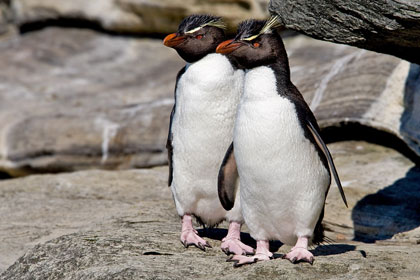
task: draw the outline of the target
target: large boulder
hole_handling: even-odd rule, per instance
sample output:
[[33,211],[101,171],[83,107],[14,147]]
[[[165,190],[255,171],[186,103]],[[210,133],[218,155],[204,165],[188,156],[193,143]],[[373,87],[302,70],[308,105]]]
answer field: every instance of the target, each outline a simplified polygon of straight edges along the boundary
[[95,24],[100,28],[110,31],[127,33],[163,33],[174,32],[183,18],[191,14],[209,13],[223,17],[231,30],[242,20],[249,18],[265,18],[268,14],[267,8],[268,0],[236,0],[214,1],[176,0],[163,0],[159,1],[151,0],[97,0],[93,2],[81,0],[12,0],[12,5],[15,16],[15,22],[20,26],[25,25],[38,24],[44,21],[54,21],[58,24],[88,25]]
[[270,12],[279,16],[284,26],[298,31],[315,38],[333,42],[351,45],[375,51],[394,55],[415,63],[420,64],[420,1],[407,1],[389,0],[373,1],[357,0],[353,1],[341,0],[330,1],[324,0],[319,1],[305,0],[271,0],[269,7]]
[[[203,252],[195,248],[185,249],[179,241],[180,223],[166,182],[168,171],[167,166],[149,169],[118,171],[103,171],[93,170],[53,175],[34,175],[21,178],[0,181],[0,264],[0,279],[10,280],[41,279],[197,279],[254,279],[263,276],[272,279],[376,279],[379,274],[385,279],[409,279],[418,272],[418,262],[420,251],[415,245],[419,240],[418,220],[413,219],[407,224],[400,223],[401,217],[410,217],[419,197],[404,197],[408,193],[400,190],[418,190],[419,170],[406,158],[394,150],[371,144],[353,141],[329,144],[337,166],[349,203],[349,209],[345,208],[335,184],[331,186],[325,212],[326,235],[337,242],[313,248],[316,260],[313,266],[303,263],[294,265],[279,258],[291,248],[274,242],[272,248],[276,253],[277,259],[236,269],[224,260],[228,257],[220,250],[220,240],[226,233],[226,223],[221,224],[218,228],[200,232],[213,247]],[[377,243],[368,244],[351,240],[358,237],[362,235]],[[244,241],[255,247],[244,226]],[[366,199],[376,195],[376,200]],[[371,222],[368,228],[365,221]]]
[[[41,31],[29,33],[0,42],[0,169],[13,175],[41,172],[69,171],[93,168],[116,169],[161,165],[167,162],[165,146],[170,112],[173,105],[173,92],[176,73],[184,64],[174,50],[164,47],[160,40],[112,36],[92,31],[63,28],[48,28]],[[346,135],[345,139],[363,138],[369,134],[359,129],[351,130],[350,125],[357,124],[384,132],[385,136],[378,139],[392,139],[386,143],[399,149],[420,154],[419,144],[420,134],[418,106],[419,67],[394,57],[297,36],[284,40],[291,60],[292,79],[313,109],[322,128],[339,128],[339,133],[332,132],[324,135],[328,141],[335,141],[337,135]]]
[[168,128],[168,119],[173,103],[173,90],[176,73],[184,65],[176,53],[163,46],[159,40],[114,37],[86,30],[50,28],[0,43],[0,169],[12,174],[45,171],[55,172],[59,171],[84,169],[93,167],[114,168],[160,165],[166,162],[165,142]]

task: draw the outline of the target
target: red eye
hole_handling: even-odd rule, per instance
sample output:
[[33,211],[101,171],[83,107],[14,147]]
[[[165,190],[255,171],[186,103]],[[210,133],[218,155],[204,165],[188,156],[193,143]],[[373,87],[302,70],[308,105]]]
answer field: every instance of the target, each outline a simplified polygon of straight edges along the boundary
[[196,38],[197,39],[199,40],[203,38],[203,35],[197,35]]
[[253,46],[256,48],[258,48],[260,45],[260,43],[256,42],[252,44],[254,45]]

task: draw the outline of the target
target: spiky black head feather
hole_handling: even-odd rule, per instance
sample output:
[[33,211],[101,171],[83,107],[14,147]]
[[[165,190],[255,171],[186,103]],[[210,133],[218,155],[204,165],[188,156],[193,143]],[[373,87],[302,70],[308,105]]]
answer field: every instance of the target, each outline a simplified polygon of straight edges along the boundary
[[186,17],[180,24],[178,29],[178,33],[181,34],[187,33],[199,28],[206,26],[212,26],[217,27],[223,29],[225,28],[225,26],[221,19],[221,17],[218,17],[210,15],[193,15]]
[[246,38],[248,38],[255,35],[258,35],[264,26],[266,22],[265,20],[258,20],[250,19],[242,22],[238,25],[237,34],[235,37],[235,40],[240,40]]

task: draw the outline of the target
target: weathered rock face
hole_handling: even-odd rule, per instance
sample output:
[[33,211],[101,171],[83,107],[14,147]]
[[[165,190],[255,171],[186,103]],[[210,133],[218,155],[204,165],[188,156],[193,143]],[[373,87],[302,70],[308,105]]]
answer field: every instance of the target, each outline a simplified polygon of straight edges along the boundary
[[191,14],[198,13],[209,13],[223,17],[228,25],[231,30],[242,20],[249,18],[263,18],[268,15],[267,6],[269,0],[234,0],[212,1],[179,0],[175,1],[171,0],[153,1],[155,0],[97,0],[93,2],[87,2],[83,0],[72,1],[60,0],[12,0],[12,5],[15,16],[15,20],[19,25],[32,23],[49,20],[76,20],[92,22],[106,30],[118,32],[141,33],[163,33],[174,32],[183,18]]
[[[14,175],[41,172],[69,171],[92,168],[119,169],[150,166],[165,164],[167,159],[165,146],[170,112],[173,102],[173,91],[176,73],[184,64],[174,50],[164,47],[159,40],[110,36],[87,30],[50,28],[0,42],[0,169]],[[420,136],[418,101],[419,67],[394,57],[334,44],[314,40],[301,36],[284,40],[290,59],[293,80],[315,112],[322,128],[343,126],[356,123],[395,135],[396,139],[420,154],[419,142]],[[362,133],[356,133],[344,139],[353,139]]]
[[288,28],[296,30],[315,38],[333,42],[351,45],[375,51],[394,55],[415,63],[420,64],[420,1],[401,1],[393,0],[371,1],[358,0],[354,1],[338,0],[334,1],[288,0],[271,0],[269,7],[270,12],[279,16],[284,25]]
[[[349,209],[345,208],[335,185],[331,186],[325,211],[326,235],[338,242],[313,249],[316,259],[313,266],[306,264],[293,265],[287,261],[279,259],[234,269],[220,249],[220,240],[226,232],[226,225],[222,224],[220,229],[201,232],[213,247],[204,252],[194,248],[184,249],[179,240],[180,222],[175,210],[170,191],[166,184],[168,167],[161,167],[148,170],[108,171],[84,171],[67,174],[30,176],[18,179],[0,181],[0,273],[0,279],[14,280],[35,279],[187,279],[253,279],[261,276],[265,279],[376,279],[379,275],[385,279],[416,279],[420,254],[417,244],[420,235],[416,229],[406,232],[407,228],[398,226],[399,215],[405,211],[402,206],[398,209],[389,201],[401,200],[405,194],[391,190],[400,185],[410,190],[418,184],[410,179],[420,176],[420,170],[413,167],[412,163],[394,150],[362,142],[342,142],[330,145],[349,203]],[[377,242],[373,245],[349,240],[362,233]],[[368,229],[361,227],[361,219],[353,219],[358,212],[360,218],[375,218]],[[384,237],[376,233],[381,229],[394,238],[382,241]],[[279,257],[291,248],[282,245],[275,255]],[[404,197],[408,205],[417,198]],[[383,224],[393,223],[394,227],[381,228]],[[378,196],[376,201],[366,199],[373,195]],[[244,234],[245,240],[254,246],[248,236]],[[381,196],[382,190],[388,190],[386,196]],[[407,215],[412,212],[407,208]]]
[[[294,38],[287,39],[285,43],[290,59],[292,80],[299,89],[314,112],[322,129],[323,128],[345,126],[349,124],[358,124],[393,134],[406,143],[416,154],[420,155],[419,137],[420,133],[420,115],[418,109],[420,90],[420,67],[395,57],[372,52],[360,49],[313,40],[299,36]],[[364,138],[357,131],[353,131],[353,135],[348,135],[346,139]]]
[[125,168],[129,167],[158,165],[166,162],[165,144],[170,111],[173,104],[173,90],[176,73],[184,65],[175,53],[163,46],[159,40],[139,39],[112,37],[87,30],[63,29],[52,28],[0,43],[0,168],[10,173],[23,173],[37,171],[55,171],[85,169],[93,166],[107,168]]

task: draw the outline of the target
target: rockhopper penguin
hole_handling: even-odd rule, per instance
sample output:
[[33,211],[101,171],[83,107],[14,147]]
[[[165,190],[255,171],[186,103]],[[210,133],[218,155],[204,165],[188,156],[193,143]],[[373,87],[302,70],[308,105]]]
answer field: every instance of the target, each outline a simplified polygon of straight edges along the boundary
[[210,245],[198,235],[192,224],[192,215],[204,224],[210,227],[214,226],[226,219],[230,222],[227,236],[222,241],[221,248],[225,253],[242,254],[253,254],[253,248],[244,244],[240,240],[240,230],[243,220],[239,205],[228,212],[222,206],[219,200],[217,184],[219,168],[227,149],[233,138],[233,128],[238,102],[243,90],[243,80],[244,72],[233,67],[225,55],[215,54],[216,46],[225,39],[223,23],[219,17],[204,15],[192,15],[182,21],[177,32],[169,35],[164,40],[164,45],[175,49],[188,64],[178,72],[175,90],[175,104],[171,113],[169,133],[167,144],[169,163],[169,185],[172,191],[177,211],[182,219],[181,241],[185,247],[193,245],[203,250]]
[[240,201],[244,218],[252,237],[257,240],[256,256],[251,257],[235,255],[230,260],[235,262],[235,266],[272,258],[273,254],[269,251],[268,240],[279,240],[286,244],[295,246],[283,257],[294,263],[301,261],[312,263],[315,257],[307,250],[308,244],[321,242],[324,238],[322,223],[325,200],[331,182],[329,164],[344,201],[347,206],[344,194],[329,152],[319,134],[319,127],[313,114],[300,93],[290,80],[290,72],[287,55],[281,38],[274,29],[278,25],[276,17],[266,21],[248,20],[240,24],[235,39],[222,42],[216,52],[228,55],[241,68],[246,69],[243,94],[239,104],[234,130],[233,146],[228,150],[219,174],[219,196],[225,209],[232,209],[235,198],[235,188],[231,183],[231,178],[236,176],[235,167],[239,175],[241,187],[240,192]]

